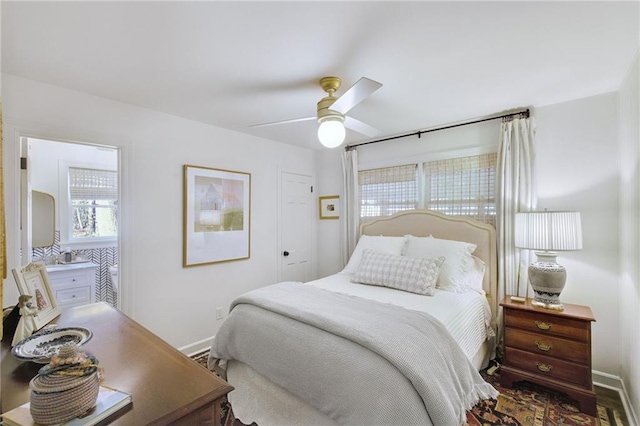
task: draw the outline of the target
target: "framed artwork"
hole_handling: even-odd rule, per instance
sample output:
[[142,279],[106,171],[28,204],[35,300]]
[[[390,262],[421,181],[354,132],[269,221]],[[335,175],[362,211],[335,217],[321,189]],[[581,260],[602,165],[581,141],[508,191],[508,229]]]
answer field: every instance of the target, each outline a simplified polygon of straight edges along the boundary
[[33,262],[18,270],[13,268],[12,272],[20,294],[32,296],[31,302],[37,309],[37,314],[34,318],[35,325],[38,330],[44,326],[59,315],[60,311],[55,294],[48,279],[46,268],[43,262]]
[[250,219],[251,177],[249,173],[188,165],[184,165],[183,214],[183,266],[186,267],[245,259],[250,258]]
[[339,195],[332,195],[330,196],[323,196],[319,197],[319,219],[339,219]]

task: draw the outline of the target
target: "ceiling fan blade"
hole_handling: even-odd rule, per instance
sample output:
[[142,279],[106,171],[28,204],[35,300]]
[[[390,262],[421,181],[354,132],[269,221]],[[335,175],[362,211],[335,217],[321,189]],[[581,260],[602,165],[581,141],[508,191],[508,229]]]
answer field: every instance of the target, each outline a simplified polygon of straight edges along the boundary
[[294,119],[279,121],[266,123],[251,125],[249,126],[250,128],[261,127],[283,124],[313,120],[317,120],[317,117],[313,116],[314,117],[307,117]]
[[373,127],[363,122],[348,116],[345,117],[344,125],[348,128],[366,136],[373,137],[381,133],[379,129]]
[[333,103],[329,109],[345,114],[351,109],[381,87],[382,87],[382,84],[373,80],[363,77],[362,77]]

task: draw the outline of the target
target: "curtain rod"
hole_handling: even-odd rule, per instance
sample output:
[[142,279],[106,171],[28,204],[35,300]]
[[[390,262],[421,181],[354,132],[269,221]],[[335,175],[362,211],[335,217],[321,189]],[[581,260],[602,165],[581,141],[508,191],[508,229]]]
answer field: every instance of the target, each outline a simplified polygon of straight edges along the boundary
[[530,114],[530,109],[525,109],[525,110],[493,117],[475,120],[431,129],[418,131],[412,133],[390,137],[372,141],[349,145],[345,146],[345,151],[350,151],[355,149],[360,146],[382,142],[392,140],[413,136],[418,136],[419,139],[422,134],[443,130],[479,123],[492,120],[510,118],[519,115],[523,118],[529,118]]

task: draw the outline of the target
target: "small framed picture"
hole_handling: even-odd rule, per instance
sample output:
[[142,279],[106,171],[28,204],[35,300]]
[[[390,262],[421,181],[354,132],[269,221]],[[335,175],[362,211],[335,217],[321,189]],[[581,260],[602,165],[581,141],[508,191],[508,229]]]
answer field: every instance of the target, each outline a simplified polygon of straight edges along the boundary
[[30,301],[37,310],[37,314],[34,318],[35,325],[38,330],[44,326],[59,315],[60,311],[55,294],[48,279],[46,268],[43,262],[33,262],[19,270],[15,269],[11,270],[21,295],[28,295],[32,296]]
[[339,195],[332,195],[330,196],[323,196],[319,197],[319,219],[339,219]]

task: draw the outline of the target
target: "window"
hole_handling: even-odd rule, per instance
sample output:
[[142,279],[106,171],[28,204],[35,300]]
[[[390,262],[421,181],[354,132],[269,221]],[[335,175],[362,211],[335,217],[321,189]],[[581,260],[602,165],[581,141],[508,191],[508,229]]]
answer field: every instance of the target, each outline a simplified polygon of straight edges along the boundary
[[496,217],[495,192],[497,153],[486,154],[427,162],[420,164],[414,164],[359,171],[361,222],[380,216],[387,216],[401,211],[419,208],[426,208],[450,215],[464,215],[495,226]]
[[496,209],[495,200],[496,171],[497,153],[427,162],[423,165],[425,180],[425,208],[437,211],[449,215],[464,215],[495,226]]
[[116,171],[77,167],[68,167],[69,218],[69,230],[68,235],[69,241],[84,241],[102,239],[113,239],[117,237],[117,230],[118,184]]
[[360,200],[361,220],[370,219],[381,216],[387,216],[401,211],[417,209],[418,202],[417,164],[359,171],[358,177],[360,190]]

